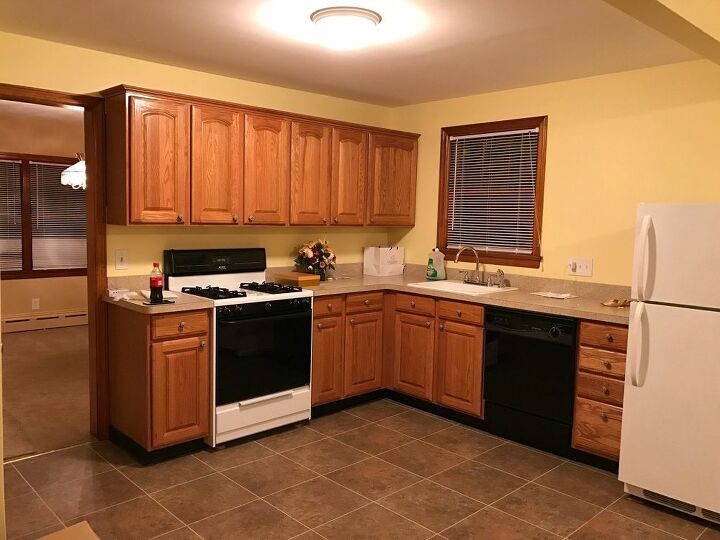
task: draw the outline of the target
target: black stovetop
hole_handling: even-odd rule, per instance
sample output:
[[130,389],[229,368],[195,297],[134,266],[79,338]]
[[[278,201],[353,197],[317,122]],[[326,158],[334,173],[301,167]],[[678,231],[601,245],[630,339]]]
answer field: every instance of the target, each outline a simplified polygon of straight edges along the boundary
[[245,297],[248,295],[244,291],[230,290],[226,288],[216,287],[206,287],[204,288],[198,286],[194,287],[182,287],[181,292],[214,300],[220,300]]
[[250,283],[241,283],[239,288],[243,289],[270,294],[279,294],[297,292],[303,291],[301,287],[287,285],[271,282],[264,282],[260,283],[256,282]]

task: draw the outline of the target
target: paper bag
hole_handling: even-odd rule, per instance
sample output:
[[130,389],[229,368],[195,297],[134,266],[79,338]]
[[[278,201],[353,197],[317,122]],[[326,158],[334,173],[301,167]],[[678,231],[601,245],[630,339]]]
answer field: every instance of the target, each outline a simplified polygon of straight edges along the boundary
[[365,275],[376,276],[383,276],[402,275],[404,268],[404,248],[400,247],[366,247],[364,251],[364,266],[363,271]]

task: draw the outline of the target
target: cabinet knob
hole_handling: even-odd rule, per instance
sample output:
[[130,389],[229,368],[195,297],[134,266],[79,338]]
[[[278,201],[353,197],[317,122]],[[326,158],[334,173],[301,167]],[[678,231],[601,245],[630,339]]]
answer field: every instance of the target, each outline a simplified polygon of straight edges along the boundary
[[601,412],[600,414],[600,418],[604,421],[607,421],[608,417],[606,413],[605,412]]
[[248,220],[249,222],[253,222],[254,221],[254,217],[255,216],[252,215],[248,216]]
[[323,217],[322,219],[322,223],[326,225],[328,223],[328,219],[327,217]]
[[332,303],[328,303],[327,305],[327,309],[328,311],[332,311],[333,309],[333,305]]
[[607,342],[613,342],[613,337],[610,333],[606,333],[604,337]]
[[601,389],[602,393],[605,395],[609,395],[609,388],[607,386],[603,385]]
[[205,341],[201,341],[200,343],[200,347],[201,349],[205,349],[206,345],[206,342]]
[[415,301],[411,301],[410,304],[411,308],[415,308],[416,307],[416,303]]
[[369,221],[370,223],[374,223],[375,222],[375,218],[374,217],[370,217]]
[[426,327],[429,328],[430,328],[431,324],[430,320],[429,322],[428,320],[425,324]]
[[185,321],[181,321],[178,326],[178,327],[180,331],[184,330],[186,326],[186,322]]
[[233,215],[232,218],[232,222],[234,223],[238,223],[239,219],[237,215]]
[[603,360],[602,362],[604,367],[607,369],[611,369],[612,365],[610,361],[606,360]]
[[456,309],[456,313],[458,317],[461,317],[462,316],[462,312],[459,308],[457,311]]
[[370,301],[371,300],[367,299],[363,301],[364,305],[368,306],[370,305]]
[[339,218],[338,217],[334,217],[333,219],[333,223],[336,224],[340,223],[339,222]]
[[322,329],[323,327],[322,323],[317,323],[317,327],[318,329]]
[[176,220],[178,223],[182,223],[184,222],[184,218],[183,214],[178,214]]
[[350,319],[350,321],[349,321],[351,325],[355,325],[356,324],[356,320],[354,319]]
[[442,331],[444,330],[445,326],[445,325],[441,323],[439,326],[439,330]]

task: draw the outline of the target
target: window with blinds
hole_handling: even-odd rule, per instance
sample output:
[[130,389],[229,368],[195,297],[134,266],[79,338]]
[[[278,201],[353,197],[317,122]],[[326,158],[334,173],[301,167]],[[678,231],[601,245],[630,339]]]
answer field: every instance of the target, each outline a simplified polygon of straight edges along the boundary
[[540,266],[540,230],[546,117],[538,118],[443,128],[442,162],[445,168],[441,173],[441,209],[438,227],[438,241],[447,254],[455,254],[462,246],[471,246],[479,252],[484,262],[525,266]]
[[0,272],[22,270],[22,214],[21,195],[22,191],[21,174],[21,161],[0,160]]
[[77,189],[61,184],[60,175],[69,165],[61,164],[31,162],[32,244],[32,270],[49,270],[83,268],[87,266],[85,190]]

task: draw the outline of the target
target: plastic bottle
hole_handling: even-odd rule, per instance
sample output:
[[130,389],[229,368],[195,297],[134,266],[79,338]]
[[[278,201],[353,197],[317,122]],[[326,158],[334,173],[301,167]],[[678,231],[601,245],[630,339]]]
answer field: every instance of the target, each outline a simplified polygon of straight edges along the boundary
[[164,282],[163,275],[160,269],[160,262],[153,262],[153,268],[150,275],[150,303],[163,303],[163,294]]
[[427,266],[426,277],[427,280],[442,280],[446,279],[446,273],[444,265],[444,255],[438,248],[434,248],[429,255]]
[[437,271],[434,266],[433,255],[432,250],[429,255],[426,272],[426,280],[437,280]]

